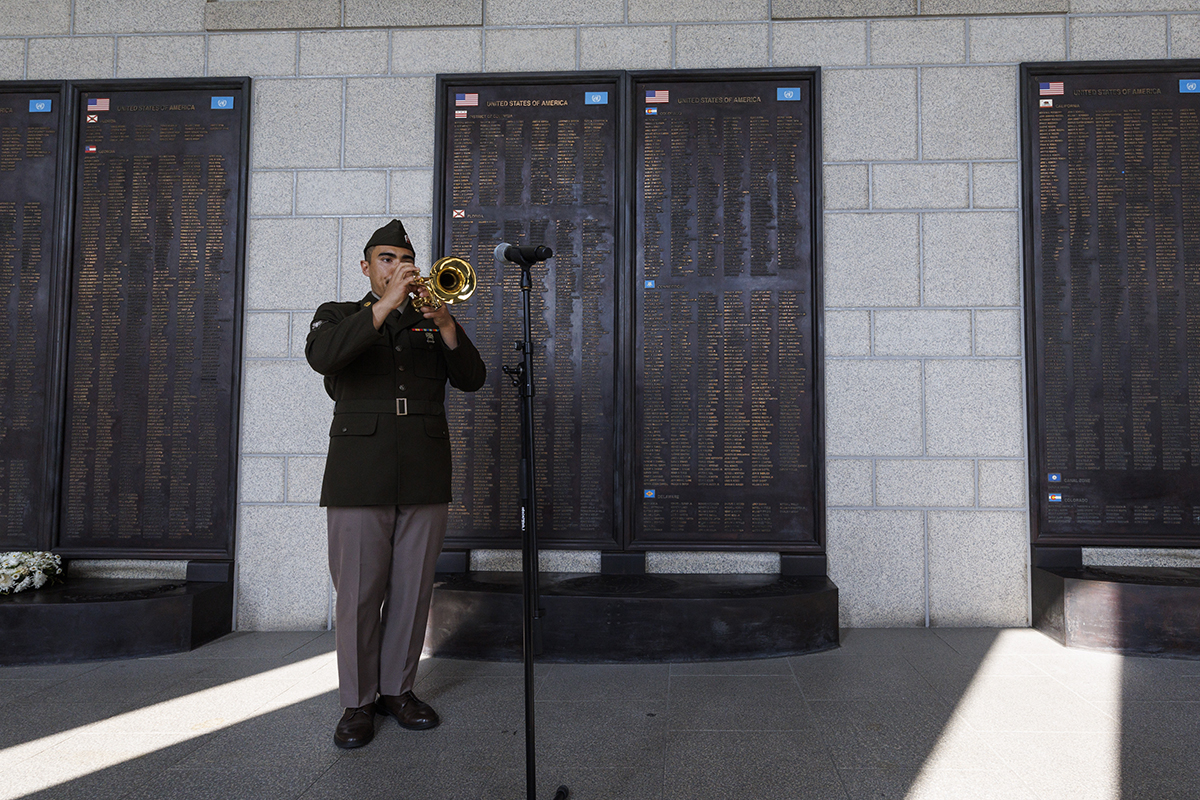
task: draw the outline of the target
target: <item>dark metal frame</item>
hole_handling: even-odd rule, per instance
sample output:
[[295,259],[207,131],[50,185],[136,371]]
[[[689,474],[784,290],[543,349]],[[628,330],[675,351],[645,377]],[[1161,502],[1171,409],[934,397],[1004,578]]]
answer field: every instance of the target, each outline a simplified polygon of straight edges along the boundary
[[1038,412],[1039,382],[1038,336],[1035,303],[1038,294],[1035,270],[1040,276],[1040,270],[1034,260],[1034,215],[1040,207],[1034,192],[1033,168],[1037,118],[1032,102],[1037,98],[1033,84],[1042,79],[1084,74],[1091,75],[1195,71],[1200,75],[1200,60],[1149,60],[1112,62],[1028,62],[1020,65],[1020,121],[1022,190],[1023,284],[1024,290],[1028,471],[1028,488],[1030,508],[1030,540],[1035,549],[1056,548],[1075,548],[1083,546],[1114,547],[1200,547],[1200,536],[1106,536],[1042,533],[1038,527],[1043,505],[1040,478],[1046,467],[1039,462],[1039,444],[1042,428]]
[[[631,545],[633,537],[633,505],[639,499],[629,494],[630,503],[625,521],[624,549],[645,552],[679,550],[729,552],[767,550],[788,554],[821,555],[825,553],[825,480],[823,346],[823,220],[821,74],[820,67],[788,67],[784,68],[709,70],[652,70],[627,72],[632,103],[632,85],[639,81],[659,81],[665,84],[727,80],[793,80],[809,82],[812,87],[808,102],[811,121],[810,185],[812,214],[810,235],[812,248],[811,283],[807,288],[812,298],[813,329],[812,342],[813,439],[811,453],[814,480],[813,543],[807,544],[763,539],[735,544],[711,542],[691,542],[683,539]],[[633,325],[636,315],[633,273],[636,267],[636,246],[634,201],[637,195],[636,177],[633,162],[634,144],[634,125],[631,119],[627,128],[630,163],[627,173],[626,266],[626,285],[629,291],[626,335],[629,363],[635,364]],[[626,486],[634,488],[633,432],[630,425],[623,462]],[[625,416],[631,415],[634,407],[634,382],[631,378]]]
[[[447,231],[447,220],[441,215],[446,200],[444,186],[448,161],[449,115],[451,108],[447,103],[449,92],[455,87],[481,86],[611,84],[616,115],[617,133],[623,138],[628,127],[627,84],[624,73],[615,71],[561,73],[500,73],[440,74],[436,76],[435,105],[435,166],[433,204],[433,249],[439,253]],[[622,403],[626,392],[625,343],[626,319],[629,314],[625,288],[628,283],[621,258],[624,251],[625,184],[621,177],[626,172],[627,152],[618,141],[616,148],[616,164],[614,168],[614,263],[616,268],[614,301],[617,318],[613,346],[614,458],[619,465],[625,425]],[[617,469],[613,477],[613,496],[614,502],[612,544],[622,546],[624,494],[621,471]],[[451,531],[447,536],[447,547],[504,547],[506,539],[458,537]],[[595,539],[577,540],[547,537],[557,549],[594,550],[605,543]],[[520,528],[514,526],[508,544],[520,541]]]
[[[824,380],[823,375],[823,264],[821,76],[819,67],[762,69],[532,73],[441,74],[437,75],[433,238],[437,249],[444,240],[447,222],[441,215],[445,201],[444,189],[447,165],[449,91],[456,86],[570,84],[612,82],[617,90],[617,137],[615,240],[614,256],[617,268],[614,362],[615,447],[614,490],[614,542],[626,553],[680,549],[717,551],[776,550],[787,554],[821,555],[825,548]],[[634,81],[656,79],[666,82],[730,80],[770,80],[783,78],[807,81],[812,87],[809,103],[812,136],[810,159],[812,278],[811,287],[813,323],[812,344],[813,437],[811,453],[814,477],[814,544],[760,540],[747,543],[696,543],[680,541],[633,544],[633,471],[634,431],[629,419],[634,406],[635,322],[633,272],[636,261],[633,200],[636,196],[634,165],[634,100],[631,94]],[[477,540],[450,536],[447,544],[451,547],[493,547],[504,544],[504,539]],[[596,541],[570,541],[543,535],[543,543],[564,549],[596,549]]]
[[70,183],[67,161],[70,146],[67,116],[68,84],[60,81],[0,81],[0,93],[16,93],[34,95],[51,95],[58,107],[50,112],[58,127],[57,146],[55,154],[55,181],[52,204],[45,211],[52,216],[51,252],[46,254],[48,266],[46,278],[49,285],[47,363],[45,394],[47,403],[42,441],[41,465],[37,479],[39,483],[39,505],[35,512],[39,524],[34,536],[36,550],[49,550],[57,529],[59,448],[62,425],[64,367],[62,361],[65,350],[65,296],[64,269],[69,233],[64,207]]
[[[78,81],[64,83],[64,129],[61,171],[65,184],[60,184],[60,230],[63,238],[61,259],[55,266],[60,277],[59,294],[61,328],[55,344],[59,367],[56,375],[59,406],[54,451],[55,470],[54,479],[59,490],[54,505],[54,552],[69,558],[153,558],[231,560],[235,552],[238,502],[243,335],[245,308],[244,300],[247,198],[249,179],[249,140],[252,109],[251,78],[149,79]],[[68,295],[71,277],[76,179],[79,167],[79,103],[84,92],[168,91],[239,91],[242,105],[239,134],[239,148],[237,214],[234,251],[234,315],[236,327],[232,337],[230,400],[230,438],[228,448],[231,482],[229,489],[228,531],[223,548],[108,547],[74,547],[58,545],[62,516],[62,488],[66,482],[64,455],[65,378],[70,307]]]

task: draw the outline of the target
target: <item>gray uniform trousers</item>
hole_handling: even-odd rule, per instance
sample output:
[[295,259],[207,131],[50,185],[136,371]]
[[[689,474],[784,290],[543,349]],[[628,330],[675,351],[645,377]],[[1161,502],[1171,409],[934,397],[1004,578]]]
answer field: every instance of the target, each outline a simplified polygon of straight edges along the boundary
[[327,507],[329,566],[337,595],[335,614],[340,703],[347,708],[363,706],[374,701],[377,695],[399,695],[413,688],[423,645],[437,559],[442,547],[447,524],[448,504]]

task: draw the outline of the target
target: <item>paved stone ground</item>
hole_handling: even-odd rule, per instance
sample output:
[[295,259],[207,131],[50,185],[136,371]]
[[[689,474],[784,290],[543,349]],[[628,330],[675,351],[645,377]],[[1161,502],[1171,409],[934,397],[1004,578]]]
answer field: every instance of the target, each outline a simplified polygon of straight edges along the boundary
[[[1200,661],[1134,658],[1064,648],[1031,629],[844,630],[840,650],[807,656],[739,662],[630,665],[538,665],[537,674],[538,797],[549,799],[561,782],[580,800],[729,800],[733,798],[931,798],[1019,800],[1023,798],[1195,798],[1200,791]],[[375,742],[357,751],[340,751],[330,741],[338,709],[332,633],[239,633],[179,656],[70,665],[0,668],[0,798],[102,799],[455,798],[490,800],[525,798],[521,664],[425,660],[417,693],[438,708],[445,722],[432,731],[410,732],[381,717]]]

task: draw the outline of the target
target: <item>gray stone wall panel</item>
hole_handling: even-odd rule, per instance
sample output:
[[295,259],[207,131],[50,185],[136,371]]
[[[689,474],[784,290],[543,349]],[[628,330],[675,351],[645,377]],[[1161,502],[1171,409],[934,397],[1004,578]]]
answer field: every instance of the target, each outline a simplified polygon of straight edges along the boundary
[[344,23],[346,27],[410,27],[465,26],[479,25],[483,23],[482,0],[443,0],[433,3],[422,0],[343,0],[344,10]]
[[975,462],[968,460],[921,459],[881,459],[876,462],[876,501],[879,506],[940,507],[970,507],[975,505]]
[[978,310],[974,312],[975,320],[975,355],[980,356],[1009,357],[1017,357],[1021,355],[1024,332],[1021,321],[1021,312],[1017,309],[1009,310]]
[[1082,60],[1162,59],[1167,57],[1167,16],[1119,16],[1073,17],[1070,21],[1070,60]]
[[367,170],[342,171],[327,170],[323,171],[302,171],[297,173],[296,192],[296,203],[297,213],[303,215],[335,215],[384,214],[387,210],[387,173],[383,171]]
[[293,80],[263,80],[254,82],[254,121],[251,134],[252,166],[256,168],[315,168],[340,166],[343,94],[342,81],[337,79],[297,79]]
[[676,31],[676,68],[683,69],[714,68],[745,68],[768,66],[769,27],[765,24],[748,24],[744,25],[692,25],[679,27]]
[[292,171],[280,172],[257,171],[251,174],[249,197],[249,216],[279,216],[293,214],[294,186],[295,175]]
[[972,207],[981,209],[1016,208],[1020,205],[1020,189],[1021,181],[1018,163],[977,163],[972,166]]
[[[376,167],[431,166],[433,161],[434,119],[434,79],[422,78],[371,78],[349,79],[346,84],[346,125],[344,167]],[[402,105],[404,113],[397,113],[397,105]]]
[[880,310],[875,312],[874,341],[874,355],[879,356],[915,356],[928,357],[967,356],[972,355],[971,312],[967,310]]
[[1066,20],[1062,17],[985,17],[969,20],[969,60],[973,63],[1016,63],[1024,61],[1045,61],[1062,60],[1066,58]]
[[1028,499],[1027,476],[1024,460],[979,460],[979,503],[980,507],[1005,508],[1025,508]]
[[951,64],[964,62],[966,57],[965,21],[953,19],[918,20],[878,20],[870,23],[870,48],[872,64]]
[[391,73],[401,75],[410,75],[461,72],[478,72],[483,70],[483,39],[481,29],[434,29],[430,30],[397,30],[391,32]]
[[1025,408],[1020,360],[932,360],[925,363],[925,399],[926,453],[931,456],[1000,457],[1019,457],[1024,455],[1023,427]]
[[495,29],[487,31],[484,44],[484,60],[486,72],[562,71],[574,71],[577,57],[577,29],[572,27],[529,29]]
[[26,43],[24,39],[0,39],[0,80],[21,80],[25,77]]
[[831,22],[787,22],[777,23],[772,26],[772,47],[774,66],[854,66],[866,64],[867,24],[861,21],[835,21]]
[[1003,511],[930,511],[929,516],[929,601],[931,624],[938,626],[1000,627],[1028,625],[1028,602],[1028,532],[1024,513]]
[[864,459],[843,459],[838,458],[826,461],[826,503],[828,507],[849,506],[874,506],[873,487],[873,461]]
[[852,17],[896,17],[911,16],[917,13],[917,0],[774,0],[772,7],[773,19],[810,19]]
[[610,27],[582,27],[579,34],[580,68],[584,70],[634,69],[669,69],[672,64],[672,32],[669,26],[616,26]]
[[[250,630],[319,630],[326,627],[329,615],[330,591],[324,509],[311,505],[257,506],[242,506],[237,533],[239,571],[237,617],[239,628]],[[280,533],[286,531],[287,546],[281,546]]]
[[920,8],[922,15],[988,15],[1011,14],[1041,14],[1064,13],[1068,12],[1069,0],[921,0]]
[[208,74],[212,76],[286,76],[295,75],[297,70],[297,33],[258,33],[217,34],[209,37],[208,60]]
[[1020,300],[1019,222],[1018,212],[998,211],[927,213],[923,221],[924,278],[924,304],[936,306],[1017,306]]
[[922,455],[924,451],[921,412],[921,364],[915,360],[838,360],[826,361],[826,451],[828,456],[893,456]]
[[244,376],[247,390],[243,400],[241,435],[243,454],[292,454],[313,455],[322,454],[327,450],[329,428],[332,420],[333,402],[325,392],[322,379],[303,359],[273,360],[250,359],[245,364]]
[[1143,12],[1169,11],[1193,12],[1198,10],[1194,0],[1070,0],[1070,14],[1102,13]]
[[942,67],[922,70],[921,105],[922,157],[926,159],[1012,159],[1018,156],[1017,74],[1012,67]]
[[1169,38],[1170,54],[1172,58],[1200,58],[1200,15],[1175,15],[1170,18],[1169,23],[1170,40]]
[[883,163],[874,165],[871,171],[872,185],[872,207],[876,209],[941,209],[966,208],[969,204],[969,166],[965,163],[910,163],[906,164]]
[[842,311],[827,311],[824,316],[824,355],[829,356],[870,356],[871,340],[871,315],[869,311],[862,310]]
[[532,25],[622,23],[624,16],[624,0],[561,0],[551,3],[540,0],[488,0],[485,11],[486,24],[490,26],[521,26]]
[[390,175],[389,213],[403,218],[410,215],[427,216],[432,215],[433,171],[424,169],[394,170]]
[[287,460],[287,473],[286,500],[290,503],[319,503],[326,459],[324,456],[289,456]]
[[0,36],[41,36],[70,33],[73,0],[42,0],[33,4],[27,0],[0,0]]
[[119,34],[165,32],[199,32],[204,30],[205,0],[140,0],[133,2],[126,0],[74,0],[74,34],[91,34],[110,33]]
[[318,305],[335,297],[338,236],[338,221],[334,219],[302,218],[267,218],[250,220],[246,262],[246,306],[252,311],[273,310],[315,309]]
[[112,78],[114,74],[115,48],[115,38],[104,37],[57,38],[38,38],[28,40],[27,79],[32,80],[80,80]]
[[285,358],[289,356],[290,326],[290,314],[282,312],[250,312],[245,315],[244,334],[244,354],[246,358]]
[[203,36],[163,36],[123,37],[117,39],[117,78],[153,78],[192,77],[204,75],[205,66],[205,44]]
[[243,503],[278,503],[283,501],[285,496],[285,459],[281,457],[269,457],[245,456],[240,460],[239,474],[239,500]]
[[338,76],[387,74],[389,66],[389,32],[375,30],[353,31],[326,31],[301,32],[299,39],[299,75],[325,75]]
[[826,214],[824,236],[825,302],[830,307],[915,306],[920,302],[918,215],[909,213],[886,214]]
[[824,208],[828,210],[842,210],[867,209],[870,203],[868,169],[867,164],[825,164],[823,168],[823,182]]
[[924,514],[919,511],[882,510],[831,510],[827,513],[827,540],[828,574],[839,589],[839,624],[845,627],[889,627],[922,626],[924,622]]
[[240,0],[236,2],[208,2],[204,4],[204,25],[209,30],[277,30],[315,28],[335,28],[341,25],[341,0]]
[[682,22],[731,22],[769,19],[768,0],[695,0],[683,3],[672,0],[627,0],[628,22],[633,23]]
[[833,70],[823,76],[822,84],[823,146],[825,160],[833,161],[892,160],[911,160],[917,158],[917,73],[915,69],[885,69],[855,70]]

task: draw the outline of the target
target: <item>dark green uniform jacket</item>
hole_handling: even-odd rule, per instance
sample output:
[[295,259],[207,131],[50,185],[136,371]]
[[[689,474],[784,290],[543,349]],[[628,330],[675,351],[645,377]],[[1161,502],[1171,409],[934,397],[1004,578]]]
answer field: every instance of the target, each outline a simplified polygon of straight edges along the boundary
[[444,406],[446,380],[462,391],[475,391],[483,385],[487,371],[474,345],[459,326],[455,350],[447,350],[435,325],[409,304],[402,314],[393,310],[380,331],[374,328],[371,306],[375,299],[370,293],[358,303],[324,303],[315,314],[306,343],[306,357],[311,367],[325,377],[325,389],[336,402],[320,502],[322,506],[398,505],[443,503],[451,501],[451,452]]

